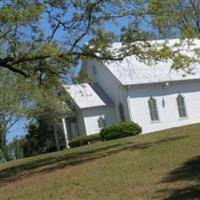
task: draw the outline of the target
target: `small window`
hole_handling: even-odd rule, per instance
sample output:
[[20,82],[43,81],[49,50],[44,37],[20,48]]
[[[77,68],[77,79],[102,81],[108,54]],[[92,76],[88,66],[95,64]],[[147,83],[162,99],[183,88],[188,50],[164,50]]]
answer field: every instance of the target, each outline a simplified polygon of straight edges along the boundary
[[92,66],[93,74],[96,75],[97,74],[96,67],[95,65]]
[[104,128],[106,126],[105,119],[103,117],[99,117],[98,122],[98,127],[100,128]]
[[181,118],[187,117],[187,114],[185,104],[185,100],[183,96],[182,95],[178,95],[177,100],[176,98],[177,102],[177,105],[180,119]]
[[155,99],[151,97],[148,102],[150,115],[151,119],[151,121],[159,121],[158,109],[157,108],[157,103]]
[[125,121],[125,117],[123,105],[120,103],[119,104],[119,111],[120,119],[121,121]]

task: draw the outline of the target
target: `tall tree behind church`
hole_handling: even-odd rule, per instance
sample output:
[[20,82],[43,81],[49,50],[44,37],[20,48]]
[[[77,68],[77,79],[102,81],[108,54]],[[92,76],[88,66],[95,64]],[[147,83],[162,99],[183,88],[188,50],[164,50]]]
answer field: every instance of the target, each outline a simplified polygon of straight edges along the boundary
[[[24,157],[32,156],[44,153],[52,152],[57,150],[55,138],[53,132],[53,127],[45,117],[38,117],[35,121],[30,123],[27,128],[28,133],[27,134],[25,137],[25,141],[23,145],[23,149]],[[61,149],[65,148],[65,140],[62,128],[59,123],[58,125],[57,123],[58,130],[59,141]]]

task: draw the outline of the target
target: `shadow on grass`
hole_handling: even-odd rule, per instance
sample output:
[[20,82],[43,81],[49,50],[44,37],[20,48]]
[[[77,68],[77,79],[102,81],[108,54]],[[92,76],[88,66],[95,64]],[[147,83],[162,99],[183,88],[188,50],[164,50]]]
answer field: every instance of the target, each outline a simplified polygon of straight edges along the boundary
[[107,146],[95,148],[91,150],[92,149],[81,150],[77,152],[67,153],[63,155],[57,156],[59,157],[53,156],[54,157],[51,156],[43,159],[39,159],[34,161],[30,161],[23,164],[19,164],[19,165],[6,168],[7,169],[0,170],[0,186],[2,186],[10,182],[16,181],[17,180],[21,177],[25,177],[37,173],[37,174],[42,173],[48,172],[68,166],[73,165],[77,165],[87,161],[89,161],[100,158],[108,156],[119,152],[125,150],[143,150],[152,146],[153,145],[161,144],[167,142],[173,142],[184,138],[188,136],[179,136],[177,137],[172,137],[165,139],[157,141],[145,143],[134,144],[134,143],[129,141],[129,142],[119,143]]
[[198,186],[192,186],[182,189],[166,191],[164,191],[171,194],[166,198],[162,199],[165,200],[199,200],[200,198],[200,185],[196,185]]
[[182,164],[182,166],[170,172],[170,173],[163,181],[163,182],[168,183],[175,183],[179,181],[186,181],[189,183],[190,181],[190,184],[188,184],[188,187],[162,191],[158,191],[160,192],[164,192],[169,195],[168,197],[163,200],[193,200],[200,199],[200,156],[198,156]]

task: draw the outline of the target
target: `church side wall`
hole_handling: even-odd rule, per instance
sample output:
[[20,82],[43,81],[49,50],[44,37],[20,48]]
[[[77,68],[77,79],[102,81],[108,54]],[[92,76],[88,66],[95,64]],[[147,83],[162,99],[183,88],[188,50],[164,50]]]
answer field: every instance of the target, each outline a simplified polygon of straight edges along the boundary
[[[93,61],[92,60],[87,62],[84,65],[93,81],[96,81],[99,85],[105,92],[113,101],[115,105],[115,107],[114,111],[116,116],[116,120],[119,121],[120,121],[119,109],[118,107],[120,102],[123,106],[126,120],[128,121],[130,120],[127,102],[127,92],[124,86],[121,85],[121,84],[107,68],[101,62]],[[96,73],[94,73],[94,71],[93,67],[95,67]]]
[[[129,88],[130,104],[132,119],[141,125],[143,129],[143,133],[147,133],[164,129],[186,125],[200,122],[200,80],[194,80],[191,81],[170,82],[168,86],[164,84],[141,85],[135,86],[130,86]],[[159,121],[153,122],[151,121],[149,109],[148,105],[148,101],[151,96],[156,99],[158,109],[159,117]],[[179,94],[184,96],[187,114],[187,117],[181,119],[179,116],[176,99]]]
[[105,125],[108,126],[116,122],[116,117],[114,111],[114,107],[112,106],[102,106],[100,107],[95,107],[84,109],[82,110],[84,122],[85,123],[86,135],[90,135],[99,133],[101,129],[98,124],[98,121],[101,116],[105,121]]

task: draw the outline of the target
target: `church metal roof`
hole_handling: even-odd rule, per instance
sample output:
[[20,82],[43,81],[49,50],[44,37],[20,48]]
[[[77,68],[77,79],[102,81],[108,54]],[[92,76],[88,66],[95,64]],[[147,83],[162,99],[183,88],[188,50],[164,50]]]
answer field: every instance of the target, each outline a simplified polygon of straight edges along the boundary
[[84,108],[88,108],[100,106],[105,106],[112,105],[113,103],[113,102],[108,96],[100,87],[99,85],[95,83],[91,84],[87,83],[82,83],[84,84],[65,85],[64,86],[64,87],[69,93],[71,97],[77,106],[82,109]]
[[[120,61],[105,61],[104,64],[110,71],[119,81],[123,85],[127,85],[142,84],[162,82],[169,81],[175,81],[193,79],[200,79],[200,63],[196,62],[191,64],[188,69],[192,74],[187,74],[185,70],[181,69],[177,70],[171,68],[173,62],[169,60],[165,61],[160,61],[156,63],[151,65],[146,62],[140,60],[135,56],[129,56]],[[179,48],[181,53],[190,56],[194,56],[194,49],[200,48],[200,40],[194,40],[191,45],[188,46],[187,42],[182,42],[181,47],[172,47],[175,48]],[[171,46],[175,46],[180,40],[174,39],[168,41],[167,45]],[[149,42],[155,45],[162,45],[164,42],[164,40],[160,40],[156,41]],[[112,45],[116,51],[121,48],[121,43],[116,43]]]

